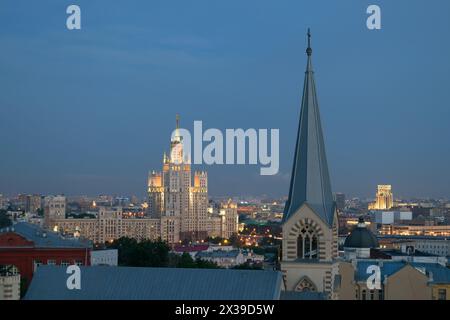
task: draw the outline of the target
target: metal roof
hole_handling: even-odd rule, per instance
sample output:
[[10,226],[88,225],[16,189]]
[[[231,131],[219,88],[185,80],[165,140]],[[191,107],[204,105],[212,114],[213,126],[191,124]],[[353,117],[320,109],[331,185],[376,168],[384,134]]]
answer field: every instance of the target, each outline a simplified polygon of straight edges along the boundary
[[321,292],[313,292],[309,291],[305,292],[291,291],[282,291],[281,294],[280,300],[326,300],[326,294]]
[[203,258],[235,258],[239,255],[240,251],[236,249],[234,250],[223,250],[205,251],[201,251],[196,254],[196,257]]
[[[305,74],[302,103],[292,172],[289,193],[284,212],[283,218],[283,222],[288,220],[305,202],[327,225],[332,226],[334,217],[334,203],[332,194],[324,143],[317,95],[311,58],[312,50],[308,44],[307,55],[307,66]],[[311,37],[308,30],[308,38]]]
[[99,266],[81,267],[81,290],[69,290],[66,286],[67,276],[65,267],[45,265],[38,268],[34,275],[30,286],[25,296],[25,300],[278,300],[280,296],[282,277],[280,272],[276,271],[250,270],[213,269],[154,268],[117,267]]
[[0,229],[0,235],[5,233],[12,232],[17,234],[25,238],[30,241],[34,242],[34,247],[39,248],[92,248],[92,242],[84,239],[76,238],[64,238],[61,234],[49,231],[44,229],[37,225],[25,222],[19,222],[7,228]]
[[370,274],[367,273],[367,268],[371,265],[379,265],[381,273],[381,279],[384,279],[385,276],[390,276],[400,270],[407,265],[410,265],[415,268],[419,270],[423,270],[427,276],[432,276],[433,281],[432,279],[431,283],[450,283],[450,269],[439,264],[435,263],[422,263],[398,261],[383,261],[381,265],[379,264],[379,260],[367,260],[363,261],[357,261],[357,268],[355,276],[356,281],[366,281]]
[[377,239],[375,235],[365,226],[361,226],[358,224],[352,231],[349,236],[345,239],[344,247],[351,248],[378,248],[379,244]]

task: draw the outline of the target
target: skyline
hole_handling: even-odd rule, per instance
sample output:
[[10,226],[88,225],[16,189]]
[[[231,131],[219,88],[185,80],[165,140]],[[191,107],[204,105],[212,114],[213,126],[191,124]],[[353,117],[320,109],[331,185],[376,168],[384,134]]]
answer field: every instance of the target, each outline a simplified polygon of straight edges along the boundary
[[[202,120],[207,128],[280,128],[280,173],[275,176],[259,176],[259,166],[194,166],[193,170],[207,170],[210,182],[210,196],[265,195],[287,196],[294,150],[293,146],[300,109],[301,87],[305,69],[306,28],[310,26],[313,34],[314,64],[332,186],[333,191],[363,197],[374,197],[377,184],[392,184],[395,197],[450,197],[450,160],[448,110],[450,74],[450,46],[445,36],[450,23],[444,16],[449,3],[395,2],[378,1],[383,10],[383,29],[369,32],[364,26],[366,2],[299,4],[289,1],[282,7],[264,1],[239,4],[240,11],[234,12],[237,1],[213,6],[201,1],[197,4],[176,4],[186,10],[175,14],[171,5],[143,4],[138,8],[110,4],[104,9],[99,1],[78,1],[87,19],[79,33],[64,30],[64,4],[14,2],[5,0],[0,11],[1,70],[0,83],[4,91],[0,96],[0,124],[2,163],[0,167],[0,193],[63,193],[68,195],[95,194],[145,194],[148,170],[159,167],[163,151],[167,151],[176,113],[181,114],[181,126],[190,130],[194,120]],[[420,17],[421,23],[405,23],[405,15],[413,21]],[[234,24],[228,19],[234,13]],[[40,28],[31,28],[37,22]]]

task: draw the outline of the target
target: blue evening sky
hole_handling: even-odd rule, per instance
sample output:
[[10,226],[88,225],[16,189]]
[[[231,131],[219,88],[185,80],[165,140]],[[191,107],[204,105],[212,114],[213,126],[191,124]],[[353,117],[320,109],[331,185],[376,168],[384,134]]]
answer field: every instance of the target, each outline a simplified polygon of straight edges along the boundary
[[[160,170],[163,150],[168,150],[170,134],[175,124],[175,114],[180,113],[182,126],[191,129],[194,120],[202,120],[204,128],[280,128],[280,173],[275,176],[259,176],[259,166],[202,166],[192,168],[208,170],[210,195],[287,195],[292,162],[305,65],[306,28],[312,28],[313,60],[333,190],[353,196],[373,196],[377,183],[392,184],[396,196],[450,197],[450,2],[446,0],[418,1],[347,0],[343,1],[254,0],[102,1],[98,0],[46,1],[0,0],[0,193],[63,193],[71,195],[111,193],[145,195],[147,172],[152,169]],[[66,30],[66,7],[72,3],[80,6],[82,11],[82,31]],[[382,30],[371,31],[366,28],[366,7],[377,3],[382,9]]]

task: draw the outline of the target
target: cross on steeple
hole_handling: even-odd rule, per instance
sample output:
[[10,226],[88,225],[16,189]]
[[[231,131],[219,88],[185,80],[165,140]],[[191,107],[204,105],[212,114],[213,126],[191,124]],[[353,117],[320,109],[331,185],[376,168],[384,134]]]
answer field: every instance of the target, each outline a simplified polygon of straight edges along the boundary
[[306,52],[308,56],[311,56],[312,52],[311,43],[311,35],[310,28],[308,28],[307,36],[308,38],[308,46]]

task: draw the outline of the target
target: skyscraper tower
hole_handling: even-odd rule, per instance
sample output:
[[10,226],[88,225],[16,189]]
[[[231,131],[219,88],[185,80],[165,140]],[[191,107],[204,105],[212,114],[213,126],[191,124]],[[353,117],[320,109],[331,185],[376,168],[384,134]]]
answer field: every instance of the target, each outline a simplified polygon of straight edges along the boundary
[[393,199],[392,186],[390,185],[377,185],[377,190],[375,202],[369,204],[369,210],[373,209],[376,210],[391,209],[393,206]]
[[308,29],[307,65],[305,75],[301,110],[289,193],[284,212],[282,231],[283,235],[281,268],[284,275],[286,290],[291,291],[313,291],[328,294],[332,291],[332,273],[334,260],[337,256],[337,213],[332,194],[318,104],[312,61],[311,35]]
[[161,238],[171,244],[186,240],[193,241],[205,239],[207,236],[207,208],[208,204],[207,187],[207,172],[195,172],[194,177],[194,184],[192,187],[191,165],[189,160],[184,153],[183,146],[183,138],[179,132],[179,116],[177,115],[175,132],[171,140],[169,157],[164,153],[163,160],[163,168],[162,172],[150,172],[148,182],[149,212],[152,217],[161,218]]

